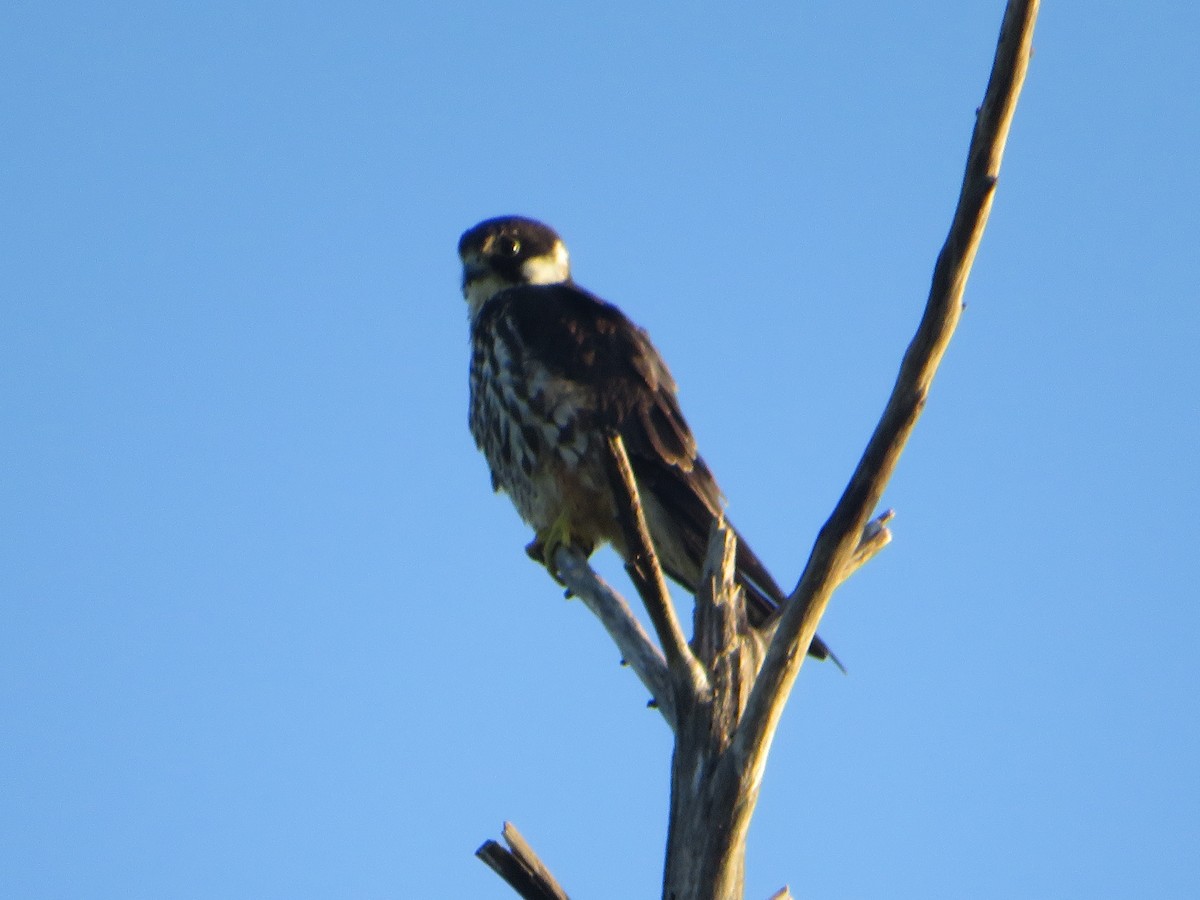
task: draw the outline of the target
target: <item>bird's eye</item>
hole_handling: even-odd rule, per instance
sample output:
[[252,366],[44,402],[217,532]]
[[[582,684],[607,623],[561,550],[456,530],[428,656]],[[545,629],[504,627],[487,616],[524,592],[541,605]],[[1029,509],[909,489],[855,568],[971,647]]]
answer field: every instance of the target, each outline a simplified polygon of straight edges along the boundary
[[520,249],[520,243],[516,238],[505,235],[501,235],[496,238],[493,245],[494,251],[497,255],[508,257],[515,257]]

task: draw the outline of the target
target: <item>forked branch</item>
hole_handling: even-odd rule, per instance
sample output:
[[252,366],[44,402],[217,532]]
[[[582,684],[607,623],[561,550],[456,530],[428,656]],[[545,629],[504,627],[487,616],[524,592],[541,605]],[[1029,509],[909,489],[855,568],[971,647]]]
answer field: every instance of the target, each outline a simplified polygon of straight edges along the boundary
[[[1010,0],[1006,9],[989,82],[977,116],[961,192],[946,242],[939,254],[924,315],[906,353],[887,406],[842,497],[822,529],[799,582],[782,613],[735,742],[743,782],[757,786],[773,734],[805,654],[838,580],[837,576],[850,560],[865,523],[878,502],[927,399],[928,389],[959,319],[964,288],[990,212],[1005,143],[1029,61],[1039,0]],[[740,807],[748,818],[753,803]]]
[[569,900],[568,896],[512,823],[504,822],[502,835],[508,847],[489,839],[476,851],[476,855],[498,874],[525,900]]
[[[745,839],[756,802],[768,751],[783,708],[834,588],[889,541],[888,512],[869,522],[926,401],[930,385],[960,316],[964,287],[989,214],[1005,142],[1028,64],[1039,0],[1009,0],[989,83],[977,117],[961,193],[946,242],[939,255],[925,312],[905,356],[885,410],[839,502],[819,534],[799,583],[775,620],[750,635],[736,609],[731,534],[718,532],[711,543],[706,586],[697,597],[696,652],[685,642],[647,532],[633,476],[620,438],[610,439],[609,476],[629,551],[629,572],[643,598],[663,650],[659,651],[622,599],[596,577],[580,554],[561,549],[554,559],[565,582],[599,615],[625,656],[655,698],[677,737],[672,772],[671,822],[663,895],[683,900],[734,900],[743,894]],[[478,853],[525,897],[552,900],[566,897],[510,825],[505,828],[510,850],[490,841]],[[759,656],[762,641],[770,639],[764,657]]]

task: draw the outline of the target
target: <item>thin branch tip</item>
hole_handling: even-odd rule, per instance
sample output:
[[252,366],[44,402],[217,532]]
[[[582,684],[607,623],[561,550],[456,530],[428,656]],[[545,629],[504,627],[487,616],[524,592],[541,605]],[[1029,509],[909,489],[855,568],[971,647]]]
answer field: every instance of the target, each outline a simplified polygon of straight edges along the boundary
[[485,841],[475,855],[496,872],[523,900],[570,900],[564,890],[513,824],[505,820],[502,827],[502,836],[508,848],[493,840]]
[[879,535],[885,532],[890,532],[886,525],[895,518],[895,513],[893,509],[888,509],[871,520],[864,526],[862,536],[860,539],[860,545],[868,542],[874,539]]
[[[805,657],[800,649],[809,646],[834,590],[850,573],[890,541],[890,510],[871,521],[870,512],[878,503],[925,404],[926,394],[956,327],[968,276],[988,220],[1010,125],[1027,67],[1039,0],[1010,0],[1006,7],[988,83],[974,123],[961,190],[946,239],[937,257],[929,294],[918,328],[904,355],[892,393],[843,494],[820,531],[800,580],[781,614],[760,673],[756,679],[734,742],[740,765],[747,773],[760,774],[783,707]],[[747,804],[741,814],[747,818],[753,807]]]

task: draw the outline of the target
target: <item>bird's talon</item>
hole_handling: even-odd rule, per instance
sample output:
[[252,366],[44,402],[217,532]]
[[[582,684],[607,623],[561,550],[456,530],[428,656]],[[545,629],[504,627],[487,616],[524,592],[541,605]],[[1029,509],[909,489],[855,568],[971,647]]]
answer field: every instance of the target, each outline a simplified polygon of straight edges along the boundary
[[[526,553],[533,559],[543,565],[555,580],[560,584],[564,584],[557,572],[555,558],[559,549],[565,547],[569,548],[578,546],[573,538],[568,516],[564,513],[549,527],[537,533],[535,540],[526,546]],[[569,600],[571,594],[569,589],[566,595]]]

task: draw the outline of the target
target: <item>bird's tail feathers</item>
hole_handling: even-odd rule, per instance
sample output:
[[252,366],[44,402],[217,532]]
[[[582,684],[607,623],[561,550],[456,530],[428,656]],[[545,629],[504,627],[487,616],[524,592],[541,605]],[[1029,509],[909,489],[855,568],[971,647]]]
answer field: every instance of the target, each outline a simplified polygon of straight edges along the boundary
[[[747,617],[752,624],[757,625],[762,623],[786,601],[787,596],[762,563],[735,529],[737,540],[737,549],[735,582],[741,586],[746,598]],[[847,669],[818,634],[814,636],[807,653],[820,660],[830,660],[845,674]]]

